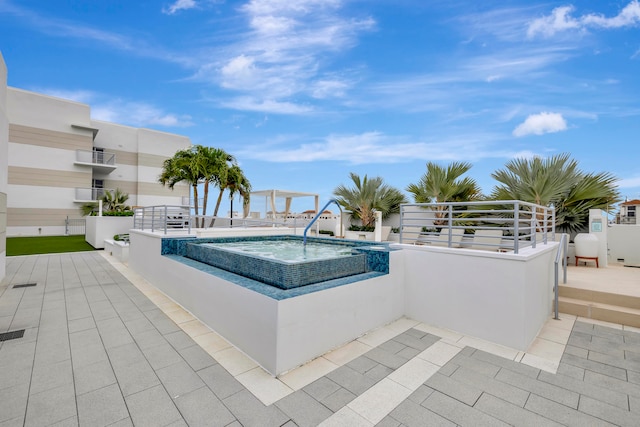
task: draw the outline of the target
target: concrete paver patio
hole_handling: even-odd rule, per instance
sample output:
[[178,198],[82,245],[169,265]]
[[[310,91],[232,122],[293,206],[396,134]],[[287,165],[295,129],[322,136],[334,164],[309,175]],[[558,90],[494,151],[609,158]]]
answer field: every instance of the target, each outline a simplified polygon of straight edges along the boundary
[[[406,319],[372,333],[279,378],[271,378],[234,347],[147,284],[131,283],[123,266],[113,265],[99,252],[7,258],[7,277],[0,286],[0,333],[24,329],[24,337],[0,342],[0,425],[161,426],[297,426],[550,425],[640,425],[640,335],[639,330],[563,316],[563,322],[549,323],[526,355]],[[26,288],[13,286],[36,283]]]

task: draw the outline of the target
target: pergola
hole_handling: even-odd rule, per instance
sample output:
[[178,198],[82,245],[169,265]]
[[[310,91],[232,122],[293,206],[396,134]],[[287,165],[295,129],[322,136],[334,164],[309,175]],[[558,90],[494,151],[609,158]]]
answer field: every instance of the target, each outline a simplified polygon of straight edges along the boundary
[[292,199],[295,197],[314,197],[315,205],[315,212],[318,213],[319,205],[319,194],[292,191],[273,189],[269,190],[254,191],[250,194],[252,199],[256,196],[265,197],[265,216],[268,211],[269,200],[270,201],[271,209],[275,219],[276,209],[276,198],[285,198],[285,221],[289,213]]

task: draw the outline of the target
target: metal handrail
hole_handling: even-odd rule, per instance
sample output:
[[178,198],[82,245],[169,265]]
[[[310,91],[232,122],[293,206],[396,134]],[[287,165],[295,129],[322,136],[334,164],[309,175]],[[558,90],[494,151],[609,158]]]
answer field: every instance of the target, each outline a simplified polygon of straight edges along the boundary
[[[554,208],[516,200],[497,201],[402,204],[400,211],[400,243],[417,243],[434,240],[428,236],[435,236],[442,232],[439,241],[452,248],[453,244],[462,246],[473,245],[469,238],[480,230],[502,229],[505,235],[502,240],[507,243],[484,244],[502,250],[512,250],[517,254],[523,248],[529,246],[535,248],[539,238],[541,243],[547,244],[550,234],[555,237],[555,212]],[[466,230],[462,242],[454,241],[454,229]],[[449,236],[443,236],[447,231]]]
[[[342,209],[339,203],[336,199],[330,199],[325,205],[317,214],[305,228],[303,234],[303,246],[306,246],[307,233],[310,227],[319,219],[322,214],[330,204],[335,203],[338,207],[340,211],[340,227],[342,227]],[[342,228],[340,231],[342,235]]]
[[567,282],[567,263],[568,243],[568,234],[563,233],[560,240],[554,263],[554,292],[555,296],[554,305],[554,319],[559,321],[558,308],[559,286],[559,277],[558,266],[560,261],[562,260],[563,270],[563,283],[566,284]]
[[158,205],[136,208],[134,210],[134,224],[133,229],[145,230],[149,229],[153,232],[160,230],[166,234],[170,231],[184,231],[191,232],[191,223],[190,206],[184,206]]

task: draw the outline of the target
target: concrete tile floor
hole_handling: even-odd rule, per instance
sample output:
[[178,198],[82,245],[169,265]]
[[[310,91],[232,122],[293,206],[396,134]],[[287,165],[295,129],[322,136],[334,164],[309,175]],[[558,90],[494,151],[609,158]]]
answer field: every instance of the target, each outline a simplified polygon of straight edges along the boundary
[[[636,329],[563,316],[562,321],[550,321],[526,354],[408,319],[396,321],[276,379],[269,375],[230,344],[124,266],[110,263],[101,252],[8,258],[6,279],[0,286],[0,332],[26,329],[23,338],[0,342],[0,425],[137,425],[326,426],[511,425],[640,425],[640,335]],[[35,287],[12,288],[23,283],[37,283]]]

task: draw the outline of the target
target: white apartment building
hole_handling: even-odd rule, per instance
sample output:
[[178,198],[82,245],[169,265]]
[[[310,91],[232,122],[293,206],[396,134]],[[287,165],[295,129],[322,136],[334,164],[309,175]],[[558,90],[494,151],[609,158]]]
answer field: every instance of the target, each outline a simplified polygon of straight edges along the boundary
[[0,53],[0,281],[2,281],[6,273],[6,235],[7,213],[8,161],[8,127],[9,127],[6,110],[6,98],[7,88],[6,84],[7,74],[7,70],[2,56]]
[[[65,218],[82,218],[81,205],[100,198],[106,190],[119,189],[129,194],[128,204],[132,206],[169,205],[182,205],[184,198],[189,196],[189,187],[185,185],[176,186],[173,191],[158,183],[163,161],[191,144],[188,137],[145,129],[92,120],[89,105],[4,86],[6,93],[6,114],[8,118],[8,156],[0,156],[4,159],[8,158],[8,180],[6,184],[6,236],[65,235]],[[4,189],[0,179],[0,193]]]

